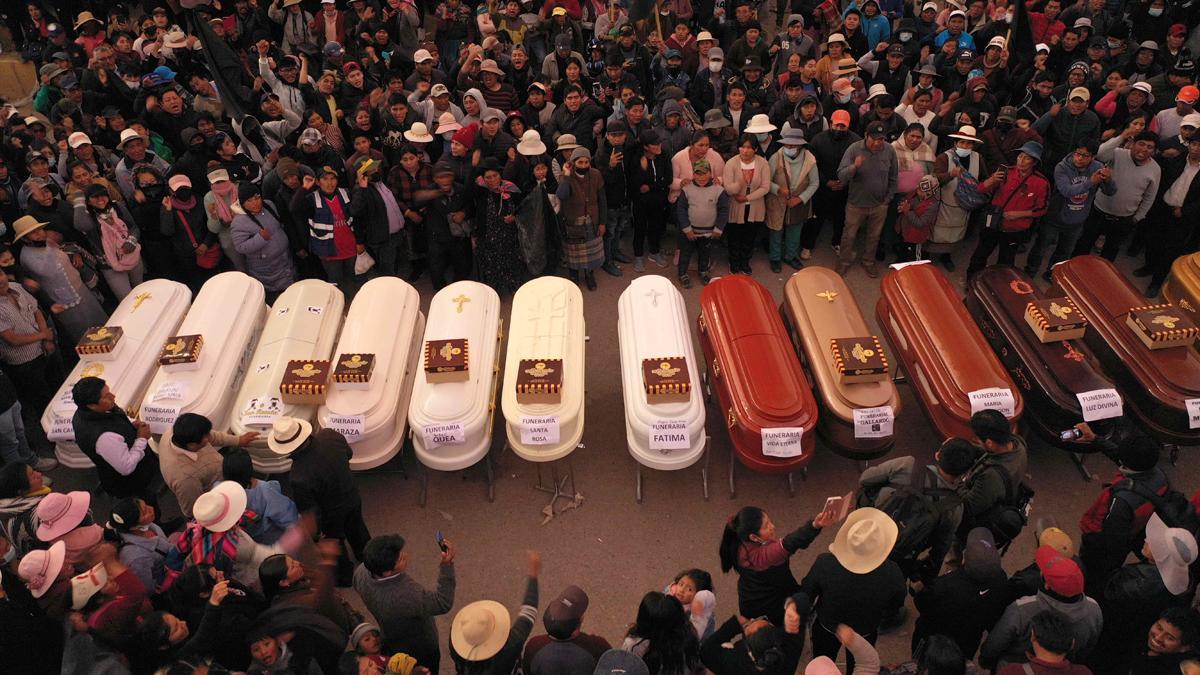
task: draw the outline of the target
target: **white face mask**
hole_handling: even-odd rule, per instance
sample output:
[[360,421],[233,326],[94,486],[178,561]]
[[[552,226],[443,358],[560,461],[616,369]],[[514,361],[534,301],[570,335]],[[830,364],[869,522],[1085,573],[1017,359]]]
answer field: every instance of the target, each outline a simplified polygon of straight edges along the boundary
[[783,153],[789,158],[796,158],[799,152],[799,148],[784,148]]
[[850,102],[851,94],[847,93],[848,94],[836,94],[836,100],[840,103],[845,103]]
[[1164,10],[1161,8],[1155,8],[1151,7],[1153,8],[1148,9],[1148,15],[1152,17],[1158,17],[1162,15]]
[[1107,44],[1110,49],[1118,49],[1121,45],[1121,41],[1109,39],[1107,40]]
[[1007,13],[1005,16],[1005,22],[1011,24],[1015,15],[1012,13]]
[[710,72],[714,73],[718,73],[722,70],[723,62],[719,61],[710,61],[708,65]]
[[898,37],[901,42],[909,42],[912,38],[912,34],[908,32],[901,32]]
[[130,88],[131,90],[135,91],[139,89],[141,85],[141,81],[135,81],[131,82],[129,81],[125,81],[126,86]]
[[955,153],[961,158],[966,158],[970,156],[973,150],[965,148],[961,148],[955,147]]

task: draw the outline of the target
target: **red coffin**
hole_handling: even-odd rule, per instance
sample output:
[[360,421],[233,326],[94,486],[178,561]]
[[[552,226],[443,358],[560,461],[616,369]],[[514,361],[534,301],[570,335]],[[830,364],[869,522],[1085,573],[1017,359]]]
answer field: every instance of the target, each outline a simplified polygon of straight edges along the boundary
[[[765,287],[747,276],[730,276],[716,280],[703,289],[698,327],[710,386],[719,400],[722,417],[739,460],[752,470],[768,473],[788,473],[807,465],[812,459],[818,415],[818,408],[772,297]],[[785,458],[763,455],[762,430],[802,427],[801,455]]]
[[1200,355],[1194,347],[1178,347],[1155,350],[1148,349],[1126,324],[1127,311],[1134,307],[1157,304],[1141,294],[1110,261],[1089,255],[1073,258],[1055,266],[1052,271],[1055,286],[1073,300],[1090,323],[1084,339],[1106,371],[1116,382],[1126,405],[1146,426],[1148,430],[1163,442],[1192,445],[1200,441],[1200,429],[1190,429],[1187,400],[1200,398]]
[[944,273],[930,264],[917,264],[889,272],[883,279],[880,298],[876,310],[878,320],[930,420],[943,437],[956,436],[974,438],[969,423],[972,412],[969,392],[991,388],[1011,389],[1014,400],[1015,413],[1011,418],[1014,430],[1024,409],[1021,394],[977,327]]

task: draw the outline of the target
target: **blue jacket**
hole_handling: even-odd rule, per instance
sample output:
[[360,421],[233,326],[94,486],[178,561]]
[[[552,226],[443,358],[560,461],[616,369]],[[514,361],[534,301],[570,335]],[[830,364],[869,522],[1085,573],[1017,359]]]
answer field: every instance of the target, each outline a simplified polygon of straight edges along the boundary
[[1068,154],[1055,167],[1053,176],[1055,189],[1050,207],[1050,211],[1059,225],[1080,225],[1085,221],[1090,213],[1098,188],[1111,196],[1116,189],[1116,185],[1112,180],[1096,185],[1091,182],[1090,177],[1103,167],[1102,163],[1094,159],[1085,169],[1078,169],[1073,162],[1073,154]]
[[268,545],[275,543],[286,530],[290,526],[298,520],[298,511],[294,502],[282,493],[279,482],[272,480],[258,480],[254,486],[247,490],[247,509],[259,515],[260,521],[243,529],[258,543]]

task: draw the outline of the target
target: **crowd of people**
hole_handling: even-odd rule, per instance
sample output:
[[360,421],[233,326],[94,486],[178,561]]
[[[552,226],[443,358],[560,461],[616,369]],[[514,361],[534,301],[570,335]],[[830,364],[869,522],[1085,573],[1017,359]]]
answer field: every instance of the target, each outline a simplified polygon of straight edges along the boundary
[[[1128,421],[1079,428],[1079,440],[1120,467],[1081,519],[1079,542],[1051,522],[1030,522],[1025,442],[992,410],[971,420],[975,437],[945,440],[927,467],[906,456],[867,469],[849,517],[829,508],[785,535],[761,508],[743,507],[726,522],[719,548],[721,571],[738,576],[738,597],[718,606],[709,571],[689,568],[643,597],[629,631],[613,641],[581,631],[589,596],[571,585],[543,609],[539,599],[540,555],[531,552],[515,615],[502,602],[476,601],[457,610],[447,642],[433,619],[455,606],[454,544],[444,541],[435,591],[410,578],[404,538],[370,533],[349,465],[350,445],[335,431],[281,417],[265,441],[292,466],[278,481],[256,475],[244,446],[258,435],[229,436],[201,415],[184,414],[155,442],[146,423],[126,416],[102,378],[84,377],[71,387],[74,438],[100,477],[95,493],[53,491],[34,425],[61,385],[75,342],[147,278],[172,278],[196,291],[218,271],[239,270],[262,282],[270,301],[299,278],[325,278],[351,297],[369,277],[428,275],[434,288],[472,277],[507,295],[533,276],[561,273],[594,291],[599,270],[614,277],[672,267],[681,287],[710,281],[724,240],[729,274],[753,274],[753,261],[799,269],[822,247],[833,249],[838,273],[878,276],[884,262],[927,259],[950,270],[972,244],[967,273],[1026,254],[1024,272],[1048,280],[1051,265],[1078,254],[1142,256],[1147,297],[1157,296],[1175,257],[1198,249],[1200,146],[1197,77],[1200,13],[1191,0],[961,0],[595,1],[232,0],[141,3],[32,1],[3,10],[18,47],[40,76],[30,115],[0,110],[0,503],[0,668],[6,672],[135,673],[439,673],[444,646],[457,673],[795,673],[810,641],[806,674],[836,673],[842,647],[850,673],[1200,673],[1200,620],[1194,608],[1199,500],[1179,493],[1158,465],[1161,447]],[[917,611],[911,661],[883,666],[874,645],[880,633],[903,623],[909,594]],[[1016,537],[1032,529],[1037,556],[1010,578],[999,558]],[[799,582],[789,558],[836,526],[837,534]],[[375,622],[366,621],[337,588],[354,587]]]

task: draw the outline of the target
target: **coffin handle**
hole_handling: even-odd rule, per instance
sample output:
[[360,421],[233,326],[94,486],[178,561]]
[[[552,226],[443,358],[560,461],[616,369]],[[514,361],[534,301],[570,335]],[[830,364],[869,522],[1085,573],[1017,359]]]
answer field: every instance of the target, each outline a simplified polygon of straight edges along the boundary
[[714,359],[711,368],[714,378],[720,378],[721,374],[721,369],[719,364],[719,360]]
[[727,426],[731,429],[736,425],[737,421],[736,414],[732,406],[727,411],[726,418]]
[[701,334],[706,334],[706,324],[703,316],[702,315],[698,317],[698,329]]

